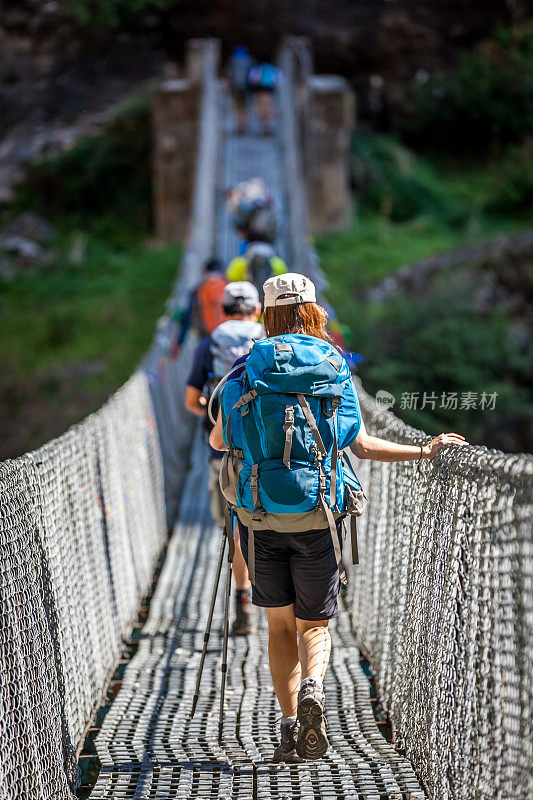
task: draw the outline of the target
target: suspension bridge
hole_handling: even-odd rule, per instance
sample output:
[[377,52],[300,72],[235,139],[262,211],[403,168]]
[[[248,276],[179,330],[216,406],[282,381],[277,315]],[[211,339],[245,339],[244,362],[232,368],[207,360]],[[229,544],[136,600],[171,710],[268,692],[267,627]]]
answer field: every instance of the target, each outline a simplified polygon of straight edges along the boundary
[[[533,459],[475,447],[443,449],[431,464],[362,462],[360,476],[370,501],[359,526],[360,565],[351,568],[348,594],[332,627],[333,653],[325,682],[330,750],[321,761],[290,765],[272,763],[278,711],[268,669],[266,625],[262,620],[257,635],[231,641],[224,737],[218,745],[218,691],[221,657],[222,591],[217,604],[199,704],[193,721],[190,714],[220,536],[208,513],[205,443],[183,408],[183,394],[194,342],[160,371],[170,320],[137,372],[98,412],[35,452],[0,465],[0,800],[72,800],[80,787],[79,762],[90,740],[100,767],[90,798],[180,798],[396,800],[524,800],[532,796],[532,690],[533,546],[531,542]],[[308,220],[304,183],[314,155],[299,113],[313,74],[309,55],[301,40],[287,40],[279,53],[285,79],[278,91],[275,135],[264,138],[252,124],[246,135],[233,134],[230,105],[219,84],[217,42],[196,42],[195,65],[199,93],[195,178],[188,246],[172,296],[179,300],[197,283],[203,260],[213,252],[229,261],[237,245],[224,204],[222,189],[241,179],[260,175],[270,186],[283,221],[278,248],[293,269],[324,283],[307,238]],[[358,385],[365,425],[374,435],[417,444],[427,437],[380,408]],[[133,658],[122,664],[141,598],[147,595],[165,545],[166,555]],[[361,666],[362,652],[372,665],[380,700],[389,715],[394,736],[392,745],[382,736],[373,714],[368,679]],[[98,709],[114,697],[105,716]],[[170,94],[185,87],[165,87]]]

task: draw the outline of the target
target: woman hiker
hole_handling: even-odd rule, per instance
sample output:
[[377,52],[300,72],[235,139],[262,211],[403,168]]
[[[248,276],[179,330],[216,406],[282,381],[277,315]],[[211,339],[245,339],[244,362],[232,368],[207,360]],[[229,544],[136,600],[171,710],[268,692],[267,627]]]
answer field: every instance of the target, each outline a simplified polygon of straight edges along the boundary
[[336,616],[341,564],[339,533],[352,497],[360,497],[360,486],[347,458],[343,463],[342,450],[349,449],[357,458],[385,461],[432,459],[442,446],[468,444],[462,436],[444,432],[423,446],[405,445],[369,435],[364,426],[355,389],[346,363],[326,333],[327,312],[316,302],[315,284],[301,274],[289,273],[268,279],[264,285],[264,325],[267,338],[255,343],[249,355],[235,362],[240,368],[224,387],[219,414],[210,437],[211,447],[226,452],[228,477],[234,466],[233,481],[226,476],[226,488],[233,483],[234,489],[227,492],[238,518],[238,533],[253,585],[253,604],[265,608],[269,631],[269,660],[274,688],[281,708],[281,742],[273,754],[277,762],[321,758],[328,748],[324,711],[323,683],[331,648],[328,620]]

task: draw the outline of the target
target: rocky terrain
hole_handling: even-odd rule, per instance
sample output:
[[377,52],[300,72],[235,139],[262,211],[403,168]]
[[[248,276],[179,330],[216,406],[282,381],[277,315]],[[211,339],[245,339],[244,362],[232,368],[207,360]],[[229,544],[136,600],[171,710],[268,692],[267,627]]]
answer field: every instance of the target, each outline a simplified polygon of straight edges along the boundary
[[22,0],[22,2],[6,2],[0,17],[0,202],[11,198],[13,184],[22,176],[24,163],[32,157],[65,149],[79,136],[104,126],[109,118],[109,111],[133,86],[162,72],[163,55],[157,44],[157,37],[149,27],[132,33],[124,32],[97,37],[77,29],[70,14],[55,0]]
[[297,0],[288,4],[285,0],[183,0],[167,10],[148,14],[126,30],[81,29],[61,0],[4,0],[0,20],[0,201],[8,200],[28,158],[65,148],[81,134],[106,125],[109,109],[137,84],[162,73],[165,64],[181,61],[184,41],[195,36],[217,36],[223,39],[225,53],[239,41],[247,41],[256,55],[271,56],[281,35],[289,33],[311,37],[319,72],[337,72],[350,77],[359,92],[359,117],[378,116],[384,128],[402,100],[403,89],[433,70],[452,64],[459,50],[486,38],[497,22],[510,20],[511,0],[487,0],[482,5],[471,0],[403,0],[365,0],[356,3],[351,0]]

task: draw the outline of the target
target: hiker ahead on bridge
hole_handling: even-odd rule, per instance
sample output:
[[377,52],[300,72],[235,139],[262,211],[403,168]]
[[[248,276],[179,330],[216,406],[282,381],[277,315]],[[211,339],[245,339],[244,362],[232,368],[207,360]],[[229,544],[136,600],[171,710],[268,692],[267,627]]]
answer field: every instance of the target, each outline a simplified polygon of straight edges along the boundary
[[[327,621],[337,615],[337,597],[343,572],[341,546],[343,520],[362,513],[363,492],[347,454],[350,450],[357,458],[384,461],[417,460],[434,457],[438,449],[447,444],[466,444],[462,435],[442,434],[425,446],[405,445],[368,435],[362,420],[358,399],[347,363],[326,333],[327,313],[316,301],[315,287],[307,277],[292,273],[269,279],[265,284],[264,324],[267,338],[255,343],[249,355],[239,361],[240,373],[229,380],[222,394],[221,408],[209,441],[216,450],[225,451],[221,472],[221,488],[237,516],[240,541],[253,586],[253,603],[266,608],[269,631],[269,657],[273,683],[282,712],[281,741],[274,754],[279,761],[320,758],[328,747],[325,722],[323,682],[332,646]],[[352,553],[356,560],[355,528],[352,524]]]
[[196,331],[201,338],[205,337],[211,334],[225,319],[223,307],[223,296],[227,281],[224,275],[224,264],[219,258],[210,258],[205,263],[201,280],[194,290],[190,294],[184,307],[179,306],[174,309],[172,316],[177,325],[175,334],[170,344],[170,355],[174,358],[178,355],[191,329]]
[[[216,386],[231,368],[238,356],[249,351],[254,341],[264,337],[264,328],[258,321],[261,311],[258,292],[254,286],[247,282],[232,282],[225,287],[222,304],[226,320],[200,342],[195,352],[186,388],[185,406],[192,414],[204,418],[207,431],[212,429],[207,412],[207,406]],[[251,588],[247,569],[237,540],[233,566],[236,589],[236,616],[232,626],[232,635],[246,635],[255,631],[251,602]],[[222,454],[210,448],[209,461],[210,480],[209,487],[211,513],[216,524],[222,529],[225,523],[224,514],[226,503],[219,486],[219,476]],[[213,397],[217,410],[219,403]]]
[[287,272],[286,264],[276,253],[273,246],[276,237],[277,223],[272,195],[263,181],[259,178],[252,178],[234,185],[226,191],[226,202],[233,226],[241,237],[238,253],[228,265],[226,276],[229,281],[250,281],[259,290],[261,302],[263,284],[268,278]]

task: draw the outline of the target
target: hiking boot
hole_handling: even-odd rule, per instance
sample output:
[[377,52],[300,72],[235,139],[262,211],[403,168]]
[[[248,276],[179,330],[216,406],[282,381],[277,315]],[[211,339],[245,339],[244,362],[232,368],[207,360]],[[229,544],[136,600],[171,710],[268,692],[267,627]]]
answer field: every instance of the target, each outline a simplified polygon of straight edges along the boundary
[[298,724],[296,721],[292,724],[281,724],[281,743],[275,749],[273,759],[277,762],[285,762],[294,763],[303,760],[296,754],[296,740]]
[[329,744],[326,733],[326,727],[324,713],[324,694],[321,686],[314,681],[309,680],[304,683],[298,695],[297,719],[299,724],[296,746],[296,753],[301,758],[311,760],[321,758],[327,751]]
[[251,591],[245,591],[237,590],[236,597],[236,615],[231,628],[231,636],[243,636],[256,633],[256,629],[255,616],[251,601]]

